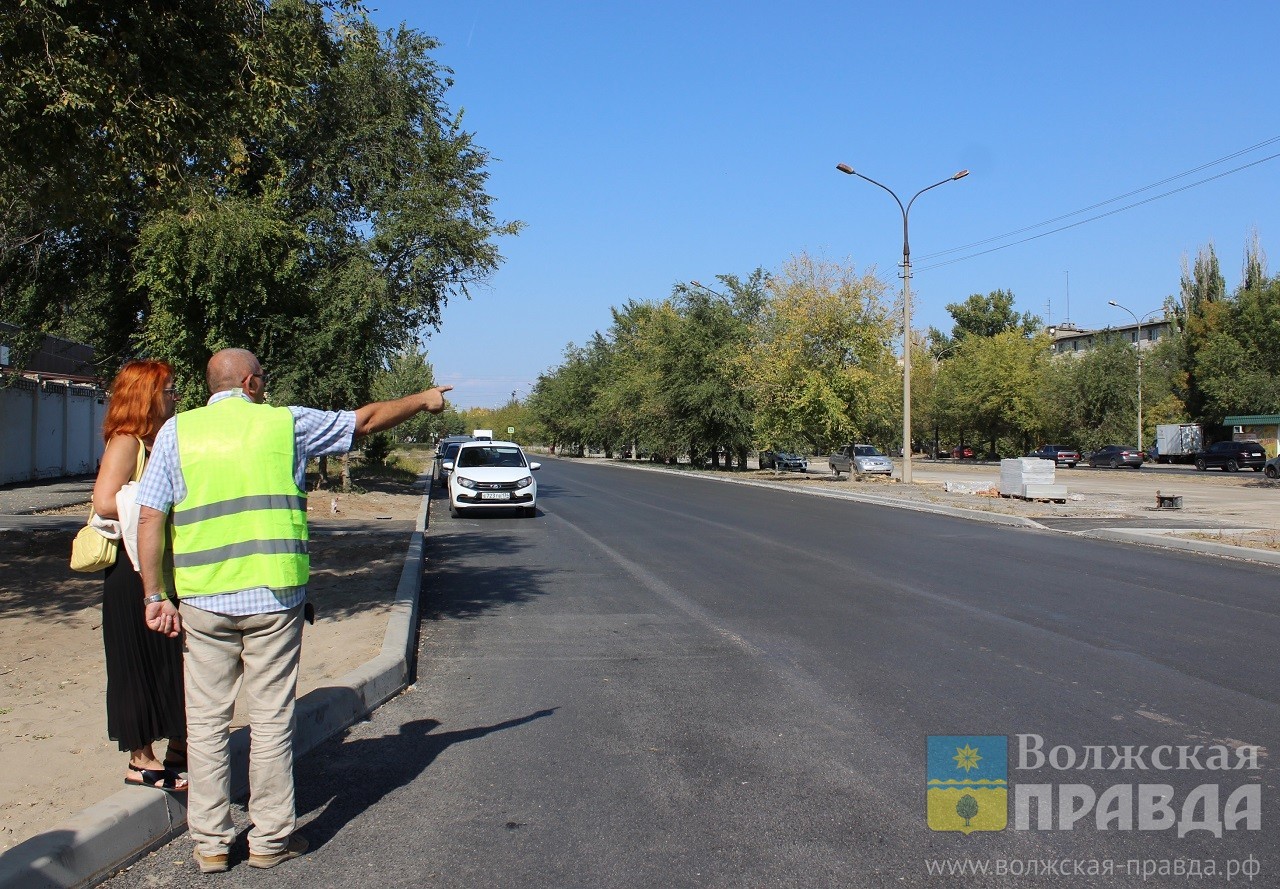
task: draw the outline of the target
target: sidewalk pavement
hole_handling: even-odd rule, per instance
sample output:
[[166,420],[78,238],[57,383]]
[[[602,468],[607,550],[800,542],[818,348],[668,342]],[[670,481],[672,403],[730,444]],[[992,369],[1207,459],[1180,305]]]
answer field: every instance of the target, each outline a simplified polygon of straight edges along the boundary
[[13,484],[0,487],[0,516],[30,515],[42,511],[61,508],[88,502],[92,495],[96,476],[83,476],[36,481],[24,484]]
[[[0,889],[64,888],[95,884],[186,831],[184,803],[167,793],[143,797],[125,790],[85,810],[59,828],[34,837],[0,855]],[[294,753],[301,756],[349,726],[406,687],[412,672],[431,488],[427,488],[412,537],[380,655],[326,687],[315,690],[299,699]],[[1051,527],[1024,516],[933,503],[888,489],[874,494],[784,482],[742,478],[723,473],[703,472],[701,478],[869,503],[1024,528],[1051,531]],[[1280,565],[1280,552],[1172,537],[1166,528],[1095,528],[1074,534]],[[25,514],[84,502],[92,489],[92,478],[0,490],[0,514]],[[243,728],[232,735],[233,785],[238,795],[247,789],[248,732]],[[687,474],[688,470],[675,470],[656,465],[601,460],[601,464],[630,469]]]
[[[59,827],[29,839],[0,854],[0,889],[25,889],[92,886],[186,831],[186,800],[169,794],[140,795],[127,788],[84,810]],[[298,700],[294,744],[296,756],[303,755],[351,725],[406,687],[414,670],[419,602],[423,576],[425,533],[429,519],[430,487],[422,498],[379,655],[326,686],[312,690]],[[9,488],[0,492],[0,510],[15,509],[35,510],[52,509],[84,502],[92,491],[92,479],[33,486],[34,490]],[[248,729],[234,731],[231,738],[233,795],[243,797],[248,787]]]

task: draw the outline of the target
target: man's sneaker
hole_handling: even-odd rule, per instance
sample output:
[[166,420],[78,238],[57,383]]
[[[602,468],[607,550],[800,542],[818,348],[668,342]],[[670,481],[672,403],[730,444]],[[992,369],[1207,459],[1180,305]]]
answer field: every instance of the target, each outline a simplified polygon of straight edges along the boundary
[[220,873],[228,870],[228,854],[225,852],[213,854],[202,853],[198,847],[194,852],[194,858],[201,873]]
[[248,859],[248,864],[253,867],[267,869],[302,855],[310,848],[307,840],[299,834],[294,833],[290,838],[284,849],[272,854],[262,854],[251,852]]

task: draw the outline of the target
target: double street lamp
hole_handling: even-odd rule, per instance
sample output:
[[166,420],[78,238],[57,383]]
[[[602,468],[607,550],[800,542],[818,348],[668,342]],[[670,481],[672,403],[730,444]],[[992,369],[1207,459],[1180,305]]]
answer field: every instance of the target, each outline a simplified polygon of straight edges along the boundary
[[904,319],[903,370],[903,461],[902,482],[910,484],[912,480],[911,395],[911,317],[910,282],[911,273],[908,228],[908,217],[911,206],[922,193],[945,183],[961,179],[968,175],[969,170],[962,170],[947,178],[919,190],[905,205],[890,188],[856,171],[846,163],[839,163],[836,167],[840,172],[861,178],[887,191],[897,203],[902,213],[903,225],[903,313]]
[[1161,310],[1157,309],[1144,315],[1141,319],[1131,310],[1113,300],[1108,300],[1109,305],[1127,312],[1134,319],[1136,327],[1137,379],[1137,449],[1141,452],[1143,448],[1142,397],[1142,370],[1143,364],[1142,321]]

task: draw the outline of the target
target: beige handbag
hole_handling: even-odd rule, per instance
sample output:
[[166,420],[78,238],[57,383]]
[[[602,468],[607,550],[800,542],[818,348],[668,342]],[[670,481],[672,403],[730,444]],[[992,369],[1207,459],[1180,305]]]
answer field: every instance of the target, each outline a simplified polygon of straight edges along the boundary
[[81,528],[73,540],[70,562],[70,566],[73,571],[90,573],[104,570],[114,565],[118,554],[119,541],[118,532],[115,538],[106,536],[103,529],[95,521],[101,523],[109,521],[98,518],[91,507],[89,521],[85,527]]

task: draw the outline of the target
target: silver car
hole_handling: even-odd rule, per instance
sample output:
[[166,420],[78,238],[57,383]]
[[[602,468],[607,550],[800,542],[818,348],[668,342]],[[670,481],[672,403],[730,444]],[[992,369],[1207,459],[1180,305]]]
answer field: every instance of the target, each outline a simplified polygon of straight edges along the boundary
[[892,474],[893,464],[891,460],[880,452],[873,446],[865,444],[859,444],[854,447],[853,463],[855,474]]

